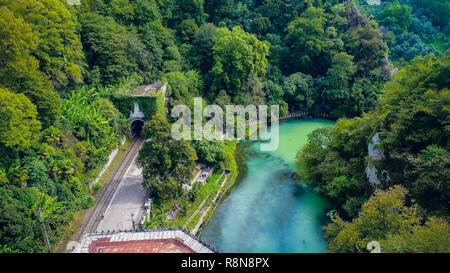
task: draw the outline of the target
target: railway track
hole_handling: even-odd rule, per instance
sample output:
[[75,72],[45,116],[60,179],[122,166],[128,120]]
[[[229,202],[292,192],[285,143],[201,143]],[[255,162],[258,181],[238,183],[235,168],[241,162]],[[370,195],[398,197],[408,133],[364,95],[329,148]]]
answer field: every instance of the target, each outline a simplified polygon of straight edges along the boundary
[[83,220],[81,227],[75,237],[75,238],[79,242],[84,233],[91,233],[95,232],[101,220],[101,215],[104,214],[110,203],[121,181],[127,170],[137,156],[138,153],[141,147],[144,142],[144,139],[137,139],[127,151],[123,160],[118,168],[114,171],[112,181],[104,188],[97,194],[96,199],[97,199],[96,203],[93,207],[89,209]]

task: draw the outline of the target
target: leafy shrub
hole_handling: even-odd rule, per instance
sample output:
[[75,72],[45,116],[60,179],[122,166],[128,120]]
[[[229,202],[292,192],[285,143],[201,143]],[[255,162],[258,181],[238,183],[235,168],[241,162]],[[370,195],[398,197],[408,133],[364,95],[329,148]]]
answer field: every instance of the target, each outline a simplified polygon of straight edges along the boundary
[[81,205],[83,209],[88,209],[90,208],[95,204],[96,200],[93,196],[88,195],[88,196],[83,197],[81,201]]
[[96,192],[102,188],[104,186],[100,183],[94,183],[92,186],[93,191]]
[[194,183],[191,189],[188,193],[188,195],[189,199],[193,202],[198,198],[202,185],[202,183],[198,181]]

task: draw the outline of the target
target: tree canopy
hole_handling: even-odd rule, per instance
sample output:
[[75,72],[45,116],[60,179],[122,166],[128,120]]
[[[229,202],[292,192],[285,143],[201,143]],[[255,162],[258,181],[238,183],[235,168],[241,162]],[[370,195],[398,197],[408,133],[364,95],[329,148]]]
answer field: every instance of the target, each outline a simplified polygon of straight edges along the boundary
[[22,150],[30,146],[33,139],[40,128],[40,122],[36,120],[37,113],[36,108],[27,97],[22,94],[15,94],[6,89],[0,89],[0,111],[1,115],[0,122],[0,140],[3,145],[16,148]]
[[[419,213],[416,206],[406,206],[406,196],[407,192],[402,186],[396,186],[385,191],[378,190],[363,206],[359,216],[351,222],[346,222],[338,217],[326,228],[326,236],[330,241],[328,252],[368,252],[367,246],[370,241],[377,241],[380,243],[382,252],[400,252],[404,253],[413,252],[448,252],[449,238],[445,235],[449,230],[450,226],[448,222],[435,218],[430,218],[423,226],[421,223],[422,218]],[[427,239],[423,240],[425,235]]]
[[146,124],[143,129],[142,136],[151,140],[145,142],[136,161],[143,170],[144,182],[144,186],[150,190],[154,195],[162,199],[170,199],[175,197],[180,194],[182,185],[188,182],[192,179],[192,174],[195,167],[195,160],[197,160],[197,156],[194,149],[184,140],[175,140],[171,138],[169,125],[163,116],[156,114],[151,121]]

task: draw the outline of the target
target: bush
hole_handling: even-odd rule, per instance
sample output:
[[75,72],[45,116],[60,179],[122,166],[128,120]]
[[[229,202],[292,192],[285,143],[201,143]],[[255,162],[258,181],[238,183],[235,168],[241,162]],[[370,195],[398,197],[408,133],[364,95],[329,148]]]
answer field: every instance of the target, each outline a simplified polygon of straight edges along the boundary
[[94,183],[92,186],[93,191],[96,192],[102,188],[104,186],[100,183]]
[[188,193],[188,196],[192,203],[193,202],[198,198],[202,185],[202,183],[198,181],[194,183],[191,189]]
[[81,203],[82,209],[88,209],[90,208],[95,204],[96,200],[93,196],[88,195],[88,196],[83,197],[83,200],[82,198]]

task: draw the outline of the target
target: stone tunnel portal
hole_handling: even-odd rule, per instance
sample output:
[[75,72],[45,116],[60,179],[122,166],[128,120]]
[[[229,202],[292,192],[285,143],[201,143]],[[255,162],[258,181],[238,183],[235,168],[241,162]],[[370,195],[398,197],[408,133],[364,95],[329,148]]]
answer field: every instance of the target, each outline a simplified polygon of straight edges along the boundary
[[144,121],[139,119],[135,119],[137,120],[133,120],[130,127],[130,134],[132,138],[136,139],[140,138],[142,129],[144,125]]

